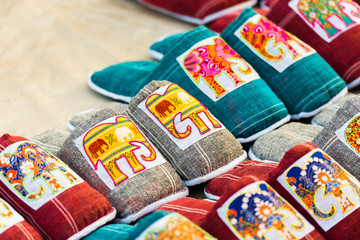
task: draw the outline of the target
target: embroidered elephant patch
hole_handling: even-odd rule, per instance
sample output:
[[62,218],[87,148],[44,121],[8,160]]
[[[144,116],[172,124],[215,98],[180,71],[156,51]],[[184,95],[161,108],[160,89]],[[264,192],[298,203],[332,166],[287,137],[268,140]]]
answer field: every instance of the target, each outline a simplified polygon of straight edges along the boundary
[[329,42],[336,38],[337,36],[360,23],[360,8],[354,1],[348,0],[329,0],[331,1],[323,0],[314,1],[308,0],[293,0],[289,2],[289,6],[321,37],[326,41]]
[[354,210],[359,207],[360,199],[360,193],[359,182],[341,167],[341,166],[320,150],[315,150],[293,164],[280,178],[284,178],[289,187],[286,189],[290,190],[295,197],[319,223],[325,231],[329,229],[338,222],[348,215]]
[[206,107],[205,107],[196,99],[190,95],[176,84],[173,84],[160,88],[148,97],[140,108],[142,108],[149,116],[153,118],[158,125],[165,130],[172,139],[183,149],[190,145],[195,141],[215,131],[223,128],[219,121],[213,117]]
[[[30,206],[36,209],[59,193],[72,186],[76,183],[82,182],[82,179],[69,169],[67,166],[54,156],[47,152],[37,145],[30,142],[19,142],[11,145],[0,154],[0,172],[4,180],[9,184],[11,189],[15,191],[26,203],[27,200],[35,203],[30,205]],[[45,193],[44,183],[51,189],[51,194],[47,193],[46,197],[42,197]],[[60,172],[67,181],[57,175]],[[36,180],[41,180],[41,183]]]
[[281,72],[298,60],[315,52],[312,48],[275,24],[261,15],[257,14],[252,17],[237,30],[236,29],[235,35],[251,49],[252,51],[265,60],[278,71]]
[[[113,188],[128,179],[132,176],[146,169],[146,162],[152,162],[157,158],[157,154],[155,150],[142,133],[130,120],[122,116],[118,116],[107,120],[97,125],[75,141],[78,147],[85,153],[85,157],[89,160],[95,171],[98,171],[98,167],[101,165],[113,182],[109,187]],[[127,175],[124,169],[132,169]]]
[[[248,82],[260,78],[250,65],[245,61],[219,37],[211,37],[200,42],[195,45],[189,50],[177,58],[178,63],[179,62],[183,69],[195,84],[197,86],[214,101],[216,101],[228,93]],[[201,79],[206,85],[206,87],[202,85]],[[211,95],[208,89],[211,89]]]
[[[261,181],[249,185],[236,193],[218,210],[218,214],[233,232],[241,239],[253,239],[257,240],[274,239],[300,239],[313,230],[313,226],[309,223],[287,202],[268,185],[265,182]],[[283,221],[286,219],[291,219],[291,221]]]

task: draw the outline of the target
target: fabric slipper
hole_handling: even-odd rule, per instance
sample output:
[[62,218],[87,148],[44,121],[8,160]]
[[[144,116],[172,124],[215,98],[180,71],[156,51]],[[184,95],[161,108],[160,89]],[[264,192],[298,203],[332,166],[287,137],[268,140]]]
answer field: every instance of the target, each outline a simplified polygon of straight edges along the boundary
[[205,196],[210,199],[217,200],[222,196],[226,189],[231,183],[235,181],[240,181],[244,177],[249,176],[253,176],[260,180],[264,180],[268,177],[269,172],[278,166],[278,163],[272,162],[264,162],[251,160],[247,160],[240,163],[233,169],[217,177],[209,182],[206,187],[204,191]]
[[145,134],[155,145],[184,180],[185,185],[190,186],[202,183],[212,179],[225,172],[233,168],[247,157],[247,153],[243,149],[241,145],[231,133],[226,129],[222,123],[213,116],[207,108],[202,105],[199,101],[177,85],[166,81],[153,81],[142,88],[136,96],[132,98],[127,111],[131,119]]
[[295,122],[290,123],[286,124],[275,130],[269,133],[262,136],[255,141],[253,146],[249,149],[249,158],[255,160],[268,160],[276,162],[280,162],[286,152],[293,147],[299,144],[311,141],[319,134],[323,127]]
[[311,124],[320,126],[324,127],[333,117],[335,114],[339,109],[339,108],[343,106],[345,102],[352,98],[356,96],[356,94],[350,93],[350,92],[335,102],[330,106],[326,108],[312,118],[311,123]]
[[59,159],[44,150],[39,146],[22,137],[16,137],[5,134],[0,139],[0,196],[13,206],[27,221],[39,231],[44,238],[49,239],[78,239],[88,234],[109,221],[115,218],[116,212],[109,202],[99,193],[92,188],[85,182],[81,178]]
[[244,177],[242,180],[234,182],[229,186],[224,194],[215,204],[214,208],[210,211],[201,227],[215,237],[228,240],[247,239],[267,239],[271,240],[284,239],[324,239],[310,223],[291,205],[265,181],[260,181],[254,177]]
[[[114,91],[119,95],[125,95],[133,97],[142,87],[154,80],[167,80],[178,85],[200,101],[241,143],[249,142],[289,121],[290,117],[284,105],[267,85],[250,66],[221,39],[205,27],[199,27],[187,33],[183,37],[162,60],[157,67],[146,79],[136,78],[129,78],[124,70],[132,68],[132,76],[136,70],[133,63],[126,63],[110,67],[91,76],[90,81],[105,89],[110,84],[117,87]],[[150,62],[148,70],[154,68],[154,62]]]
[[118,109],[103,109],[81,124],[77,127],[65,142],[62,148],[57,155],[89,183],[93,187],[105,196],[112,204],[118,212],[117,218],[120,223],[130,223],[168,202],[188,195],[188,190],[176,172],[172,167],[164,158],[156,147],[147,139],[143,133],[129,118],[126,114],[122,114]]
[[360,9],[359,5],[350,0],[338,1],[329,1],[321,0],[317,1],[303,0],[278,0],[272,2],[270,11],[267,15],[268,18],[286,30],[295,35],[315,49],[345,81],[350,90],[360,84],[360,56],[359,52],[360,46],[360,19],[359,15]]
[[141,4],[153,10],[160,12],[164,14],[181,20],[187,22],[199,25],[205,24],[223,16],[231,12],[248,7],[250,7],[256,4],[256,0],[226,0],[222,1],[214,0],[197,0],[196,3],[191,0],[174,0],[170,1],[166,0],[136,0]]
[[121,112],[126,110],[128,106],[129,105],[124,103],[118,102],[110,102],[105,104],[104,104],[101,106],[94,108],[89,109],[81,112],[71,117],[67,122],[67,128],[71,131],[73,131],[76,127],[79,124],[83,122],[90,117],[100,110],[104,108],[116,108],[120,110]]
[[134,231],[135,227],[136,226],[124,224],[110,224],[102,227],[96,230],[89,235],[83,238],[82,240],[104,240],[102,239],[111,240],[124,240],[129,239],[130,234]]
[[254,67],[261,77],[265,81],[284,104],[293,119],[297,119],[311,117],[319,112],[347,93],[346,84],[330,66],[312,48],[294,36],[284,30],[263,16],[248,8],[243,11],[236,20],[231,23],[220,35],[226,42],[250,64]]
[[132,239],[141,240],[161,239],[186,240],[192,239],[201,240],[217,240],[194,223],[185,217],[177,213],[164,211],[157,211],[139,220],[135,227],[134,231],[129,236],[128,240],[134,240]]
[[355,96],[344,104],[336,113],[330,121],[312,142],[315,145],[322,149],[333,158],[354,176],[358,179],[360,179],[360,129],[360,96]]
[[50,153],[54,155],[58,152],[65,141],[68,137],[69,137],[70,133],[64,130],[56,129],[50,129],[41,133],[30,138],[29,140],[36,144],[41,146],[44,149]]
[[0,198],[0,239],[7,240],[17,240],[22,239],[41,240],[43,239],[39,233],[27,222],[24,219],[21,215],[17,212],[6,202]]
[[280,194],[288,201],[327,239],[357,239],[360,235],[360,229],[357,227],[360,222],[360,185],[359,181],[344,169],[337,162],[316,146],[308,142],[294,147],[287,152],[277,168],[269,174],[269,179],[266,181]]

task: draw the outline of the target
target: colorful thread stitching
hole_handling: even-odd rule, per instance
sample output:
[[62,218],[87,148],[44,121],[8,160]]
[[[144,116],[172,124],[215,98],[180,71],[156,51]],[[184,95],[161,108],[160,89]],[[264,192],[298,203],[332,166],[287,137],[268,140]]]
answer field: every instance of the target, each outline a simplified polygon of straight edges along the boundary
[[344,134],[346,141],[351,147],[354,150],[359,154],[360,154],[360,116],[357,116],[350,122],[345,130]]
[[[13,212],[10,209],[6,203],[1,199],[0,200],[0,216],[4,218],[10,218],[14,216]],[[1,222],[0,220],[0,230],[5,228],[7,227],[6,222]]]

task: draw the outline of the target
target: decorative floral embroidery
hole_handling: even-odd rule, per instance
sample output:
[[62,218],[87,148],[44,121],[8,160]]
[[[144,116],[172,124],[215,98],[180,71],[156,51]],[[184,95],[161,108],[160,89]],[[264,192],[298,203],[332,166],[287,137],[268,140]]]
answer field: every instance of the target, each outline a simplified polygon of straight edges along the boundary
[[[211,115],[207,108],[181,88],[175,84],[171,84],[166,89],[163,95],[155,93],[149,96],[146,100],[145,104],[148,110],[174,138],[181,139],[187,138],[195,129],[194,129],[184,122],[188,119],[196,126],[200,135],[204,135],[213,129],[217,129],[222,128],[221,124]],[[182,131],[178,130],[181,126],[184,130]],[[213,126],[208,126],[209,122]]]
[[293,0],[288,4],[293,10],[299,14],[301,18],[319,34],[324,40],[329,42],[334,39],[338,35],[356,25],[360,22],[360,7],[354,2],[350,0],[319,0],[315,1],[311,0]]
[[139,158],[144,161],[154,161],[156,158],[156,153],[154,149],[136,126],[128,119],[119,115],[114,123],[106,123],[98,124],[86,133],[83,138],[83,148],[88,158],[91,162],[97,171],[99,163],[103,166],[112,180],[115,187],[129,178],[120,168],[122,168],[115,162],[124,156],[134,173],[137,173],[145,170],[144,165],[140,163]]
[[195,224],[184,217],[178,214],[170,214],[170,217],[166,218],[166,222],[165,222],[163,227],[159,229],[156,228],[148,230],[143,240],[215,240],[215,239]]
[[225,74],[232,80],[235,86],[239,86],[246,83],[234,70],[237,66],[237,70],[244,74],[251,74],[253,71],[251,67],[233,50],[225,43],[225,41],[218,37],[214,37],[213,40],[214,44],[210,45],[204,45],[193,49],[184,57],[183,63],[185,68],[197,85],[199,85],[200,79],[203,79],[216,95],[216,99],[221,97],[229,91],[221,85],[217,79],[220,75]]
[[283,199],[269,186],[263,182],[259,183],[253,183],[257,186],[257,190],[247,191],[238,195],[232,200],[231,200],[227,210],[227,219],[233,229],[232,230],[237,233],[237,235],[244,239],[250,238],[255,239],[266,239],[265,234],[272,229],[276,229],[282,239],[298,239],[294,234],[292,229],[288,228],[284,223],[283,220],[290,217],[278,211],[285,210],[293,215],[296,219],[296,223],[291,224],[292,228],[298,231],[304,230],[307,223],[299,213],[288,203]]
[[287,171],[285,179],[290,186],[292,190],[304,204],[310,213],[317,218],[322,219],[331,219],[336,213],[336,209],[333,204],[327,213],[318,208],[322,203],[315,200],[315,196],[320,189],[325,189],[324,194],[321,199],[324,199],[330,195],[332,195],[338,202],[340,204],[342,213],[348,213],[354,206],[353,202],[342,189],[345,186],[349,186],[356,196],[359,201],[360,199],[360,189],[354,178],[343,169],[327,155],[320,151],[316,151],[311,154],[303,167],[293,166]]
[[359,154],[360,154],[360,116],[357,116],[349,123],[346,129],[344,134],[345,136],[346,142],[350,145],[353,150]]
[[72,184],[83,181],[78,176],[68,171],[68,167],[58,159],[35,144],[28,142],[21,142],[20,144],[13,153],[8,153],[6,148],[0,156],[0,172],[3,177],[15,190],[22,197],[27,200],[37,200],[41,198],[45,190],[43,186],[39,184],[37,193],[30,191],[28,187],[25,187],[24,178],[32,176],[32,182],[41,177],[48,185],[51,189],[53,195],[66,189],[62,182],[53,175],[53,170],[59,170],[66,177],[70,184]]

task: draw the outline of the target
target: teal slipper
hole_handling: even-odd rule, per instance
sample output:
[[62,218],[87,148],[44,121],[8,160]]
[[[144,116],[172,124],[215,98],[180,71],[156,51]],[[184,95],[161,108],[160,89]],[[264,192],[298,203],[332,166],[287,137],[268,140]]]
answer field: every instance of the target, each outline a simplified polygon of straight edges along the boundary
[[124,224],[109,224],[99,228],[90,234],[83,238],[83,240],[101,240],[105,239],[108,240],[112,240],[129,239],[130,234],[134,231],[135,227],[136,226]]
[[160,61],[164,55],[165,54],[170,51],[170,50],[182,37],[186,32],[181,32],[177,33],[174,33],[165,35],[156,40],[149,48],[149,54],[155,59]]
[[[201,102],[216,118],[220,120],[231,133],[242,143],[249,142],[289,121],[290,117],[284,105],[270,88],[259,76],[256,71],[228,46],[223,39],[217,36],[205,27],[199,27],[184,35],[164,58],[159,62],[129,62],[111,66],[90,76],[89,81],[90,85],[96,85],[98,92],[116,99],[132,98],[140,89],[153,80],[167,80],[177,84]],[[145,72],[151,72],[146,78]]]

